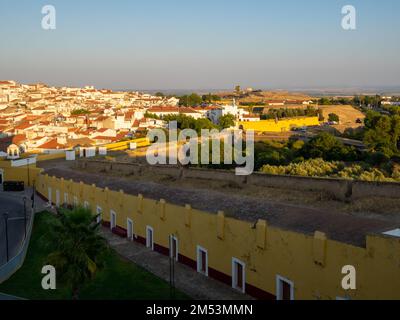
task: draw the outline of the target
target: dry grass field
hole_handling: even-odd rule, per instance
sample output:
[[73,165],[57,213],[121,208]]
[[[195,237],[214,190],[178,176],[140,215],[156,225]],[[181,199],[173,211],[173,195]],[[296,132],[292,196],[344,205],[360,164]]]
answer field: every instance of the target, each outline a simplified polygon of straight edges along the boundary
[[[249,102],[261,102],[271,100],[311,100],[311,97],[305,94],[301,93],[292,92],[284,91],[265,91],[259,92],[248,93],[246,97],[241,97],[243,98],[238,99],[238,102],[248,103]],[[216,94],[222,97],[229,96],[239,96],[235,92],[231,92],[225,91],[227,92],[219,92]]]
[[333,105],[329,106],[319,106],[323,111],[323,115],[327,121],[329,113],[334,113],[338,115],[340,119],[340,124],[332,126],[339,131],[342,132],[347,128],[355,128],[359,127],[363,125],[363,123],[356,123],[357,119],[364,120],[365,116],[364,114],[352,106],[348,105]]

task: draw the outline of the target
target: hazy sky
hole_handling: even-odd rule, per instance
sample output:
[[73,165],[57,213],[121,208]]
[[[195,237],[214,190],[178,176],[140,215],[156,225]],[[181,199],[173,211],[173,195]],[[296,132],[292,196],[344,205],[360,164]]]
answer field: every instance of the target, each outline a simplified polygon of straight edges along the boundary
[[[154,89],[192,89],[231,88],[235,85],[268,88],[287,88],[367,86],[400,86],[400,0],[170,0],[45,0],[0,0],[0,26],[1,34],[0,57],[0,79],[12,79],[25,83],[42,81],[54,85],[94,85],[99,88]],[[351,3],[357,10],[357,31],[346,31],[341,28],[341,7]],[[57,11],[57,30],[46,31],[41,28],[42,7],[48,4],[54,5]]]

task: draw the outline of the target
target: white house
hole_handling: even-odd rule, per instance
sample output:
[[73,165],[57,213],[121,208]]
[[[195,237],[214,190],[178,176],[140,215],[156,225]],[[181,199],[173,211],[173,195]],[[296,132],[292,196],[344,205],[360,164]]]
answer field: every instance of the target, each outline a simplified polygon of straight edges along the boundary
[[149,113],[157,115],[158,117],[162,117],[168,115],[179,115],[179,107],[152,107],[147,110],[148,114]]
[[180,108],[179,109],[179,113],[183,115],[185,115],[193,118],[196,119],[196,120],[204,117],[202,113],[198,112],[192,108],[186,107],[182,107]]
[[236,121],[237,120],[244,116],[242,115],[248,114],[248,111],[244,111],[246,110],[239,108],[236,104],[234,100],[232,105],[225,105],[217,108],[213,108],[209,110],[208,109],[207,116],[213,123],[218,124],[219,122],[219,118],[226,115],[230,114],[234,116]]

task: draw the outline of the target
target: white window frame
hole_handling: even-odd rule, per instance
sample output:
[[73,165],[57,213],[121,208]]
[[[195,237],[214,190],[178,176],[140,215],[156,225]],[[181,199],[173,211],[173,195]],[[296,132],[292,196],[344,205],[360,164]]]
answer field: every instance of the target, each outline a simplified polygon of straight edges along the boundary
[[[146,246],[147,248],[151,248],[151,250],[154,250],[154,229],[150,226],[146,226]],[[151,237],[151,241],[152,239],[151,243],[149,243],[150,241],[149,237],[149,233],[147,232],[151,231],[152,236]]]
[[48,202],[51,206],[52,204],[52,188],[50,187],[48,187]]
[[281,282],[283,281],[289,284],[290,286],[290,300],[294,300],[294,282],[286,278],[279,275],[277,275],[276,278],[276,299],[278,300],[282,300],[282,293]]
[[[134,227],[133,220],[129,218],[127,218],[127,238],[132,241],[134,238]],[[129,228],[129,227],[131,223],[131,228]]]
[[[175,261],[178,261],[179,253],[179,242],[178,238],[174,235],[170,235],[169,240],[169,255],[170,257],[175,259]],[[172,246],[172,241],[176,241],[176,248],[175,257],[173,257]]]
[[[197,245],[197,272],[202,274],[206,276],[208,276],[208,250],[204,248],[199,245]],[[205,262],[206,268],[205,272],[201,271],[201,261],[200,259],[201,255],[201,251],[205,252],[206,260]]]
[[85,200],[83,206],[85,209],[89,209],[90,204],[89,203],[89,202]]
[[114,210],[110,210],[110,228],[111,230],[117,226],[117,215],[115,211]]
[[79,197],[75,196],[73,198],[73,204],[74,206],[78,206],[79,203],[78,198]]
[[103,212],[101,207],[99,206],[97,206],[96,209],[97,219],[97,223],[100,223],[102,220],[102,216]]
[[56,190],[56,207],[59,207],[60,205],[60,192],[57,188]]
[[64,204],[68,205],[68,193],[65,192],[64,195]]
[[[232,260],[232,288],[239,291],[243,293],[245,293],[246,279],[246,264],[242,261],[238,259],[233,257]],[[236,265],[239,264],[240,264],[242,268],[242,286],[241,288],[236,286],[238,275]]]

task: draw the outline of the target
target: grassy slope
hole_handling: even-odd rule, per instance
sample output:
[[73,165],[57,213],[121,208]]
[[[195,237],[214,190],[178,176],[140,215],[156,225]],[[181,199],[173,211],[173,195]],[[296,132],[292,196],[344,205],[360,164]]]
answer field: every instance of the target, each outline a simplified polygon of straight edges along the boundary
[[[80,299],[127,299],[131,300],[136,299],[171,299],[169,284],[143,269],[131,263],[120,258],[114,251],[110,250],[106,256],[104,269],[97,273],[95,278],[81,289]],[[42,277],[41,268],[45,265],[45,261],[50,249],[46,247],[43,237],[46,232],[46,221],[55,217],[48,213],[41,213],[36,215],[34,228],[29,248],[25,262],[22,268],[8,280],[0,285],[0,292],[29,299],[71,299],[71,292],[67,285],[61,283],[57,283],[57,290],[43,290],[41,286]],[[176,292],[175,296],[178,300],[188,298],[182,293]]]

